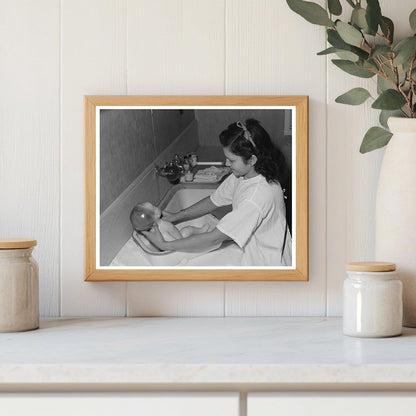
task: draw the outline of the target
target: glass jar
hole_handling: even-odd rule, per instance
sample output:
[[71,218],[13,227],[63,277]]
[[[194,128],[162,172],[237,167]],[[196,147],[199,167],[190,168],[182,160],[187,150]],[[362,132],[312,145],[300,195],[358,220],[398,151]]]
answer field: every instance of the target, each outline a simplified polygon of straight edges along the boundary
[[193,180],[194,175],[193,174],[191,171],[187,171],[185,174],[185,181],[188,182],[192,182]]
[[31,255],[33,248],[36,244],[35,240],[10,239],[6,240],[0,240],[0,332],[14,332],[32,330],[39,327],[39,292],[38,265]]
[[360,337],[388,337],[400,335],[402,331],[403,308],[402,303],[402,282],[397,278],[395,263],[377,262],[360,262],[356,263],[349,263],[346,268],[348,277],[344,282],[343,291],[343,331],[345,335]]

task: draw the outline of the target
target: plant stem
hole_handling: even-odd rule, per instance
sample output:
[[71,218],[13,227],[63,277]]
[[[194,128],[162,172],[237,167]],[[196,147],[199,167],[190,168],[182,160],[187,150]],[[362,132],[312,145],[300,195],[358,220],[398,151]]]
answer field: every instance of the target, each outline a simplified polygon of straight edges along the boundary
[[399,75],[397,67],[394,65],[393,60],[395,58],[390,58],[390,60],[391,68],[396,78],[396,85],[397,89],[399,85]]
[[386,59],[383,63],[382,59],[383,57],[384,56],[380,55],[374,59],[379,63],[379,65],[382,72],[382,73],[380,76],[387,80],[396,88],[397,88],[397,84],[396,83],[386,72],[384,66],[388,64],[390,64],[389,67],[390,71],[394,72],[394,67],[391,66],[391,62],[386,58]]
[[402,94],[406,101],[406,104],[409,108],[410,112],[410,116],[413,117],[414,114],[411,101],[409,98],[409,97],[402,88],[405,81],[404,81],[398,85],[397,88],[398,92],[399,92]]
[[[392,42],[390,40],[391,31],[389,26],[382,20],[382,24],[383,23],[386,25],[387,29],[387,37],[383,32],[381,33],[376,32],[378,33],[375,34],[383,38],[387,41],[389,47],[391,48],[392,46]],[[380,30],[381,28],[381,23],[380,25]]]
[[411,62],[409,70],[409,81],[410,85],[409,96],[409,105],[411,113],[411,117],[414,118],[416,117],[415,111],[413,105],[413,101],[415,94],[415,82],[412,75],[413,68],[416,60],[416,53]]

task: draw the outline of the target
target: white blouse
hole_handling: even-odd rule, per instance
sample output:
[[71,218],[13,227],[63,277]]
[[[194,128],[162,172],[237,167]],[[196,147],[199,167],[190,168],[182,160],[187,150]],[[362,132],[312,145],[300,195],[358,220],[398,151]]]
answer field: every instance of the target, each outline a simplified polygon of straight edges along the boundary
[[232,205],[233,210],[222,218],[217,225],[217,229],[234,240],[243,251],[242,266],[291,266],[292,257],[291,248],[292,244],[290,232],[286,227],[285,203],[282,189],[279,183],[270,183],[260,174],[250,179],[238,178],[232,173],[216,190],[210,197],[213,203],[217,206]]

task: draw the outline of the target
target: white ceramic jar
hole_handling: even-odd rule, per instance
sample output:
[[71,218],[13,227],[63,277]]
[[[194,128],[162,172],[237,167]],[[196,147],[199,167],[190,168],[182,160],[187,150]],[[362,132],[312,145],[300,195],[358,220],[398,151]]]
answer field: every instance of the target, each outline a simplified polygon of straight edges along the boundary
[[38,265],[31,255],[33,248],[36,244],[36,240],[11,239],[5,240],[0,240],[0,332],[14,332],[32,330],[39,327],[39,292]]
[[346,264],[348,278],[344,281],[343,292],[343,331],[345,335],[357,337],[388,337],[400,335],[402,331],[403,308],[402,303],[402,283],[398,278],[395,264],[382,262],[360,262]]

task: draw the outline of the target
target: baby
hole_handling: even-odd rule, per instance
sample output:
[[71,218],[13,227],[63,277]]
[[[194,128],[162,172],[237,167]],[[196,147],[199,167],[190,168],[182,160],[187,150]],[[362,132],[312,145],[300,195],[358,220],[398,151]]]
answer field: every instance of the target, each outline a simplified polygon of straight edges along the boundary
[[172,223],[161,218],[162,216],[162,212],[160,208],[156,207],[149,202],[144,202],[136,205],[131,212],[130,219],[134,230],[139,231],[146,231],[152,228],[156,223],[165,241],[172,241],[178,239],[185,238],[195,234],[200,234],[209,231],[209,224],[205,224],[203,227],[185,226],[180,230]]

